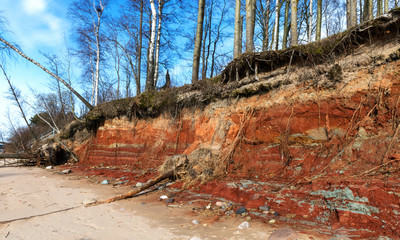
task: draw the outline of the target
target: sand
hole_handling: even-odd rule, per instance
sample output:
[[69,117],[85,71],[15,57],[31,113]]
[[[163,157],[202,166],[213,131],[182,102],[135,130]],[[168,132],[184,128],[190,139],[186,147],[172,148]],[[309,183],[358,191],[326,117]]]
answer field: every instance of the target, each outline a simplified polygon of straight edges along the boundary
[[[104,199],[129,190],[129,187],[123,187],[97,184],[73,175],[60,175],[57,170],[47,170],[38,168],[10,167],[0,167],[0,239],[123,239],[266,239],[273,232],[274,228],[259,222],[250,222],[250,228],[243,230],[238,230],[239,225],[244,220],[234,217],[218,221],[208,220],[191,214],[191,207],[183,204],[175,204],[175,207],[169,207],[164,203],[157,200],[161,193],[155,192],[141,196],[112,203],[89,207],[84,207],[83,203],[92,199]],[[202,224],[194,225],[192,220],[198,220]],[[207,226],[202,225],[207,222]]]

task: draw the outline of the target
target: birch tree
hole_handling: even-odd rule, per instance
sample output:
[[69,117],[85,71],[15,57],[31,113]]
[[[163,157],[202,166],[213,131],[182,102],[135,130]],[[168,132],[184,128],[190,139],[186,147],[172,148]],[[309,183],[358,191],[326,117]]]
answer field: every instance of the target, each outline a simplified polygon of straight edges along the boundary
[[201,50],[203,31],[204,12],[205,6],[205,0],[199,0],[198,11],[197,26],[196,33],[194,50],[193,54],[193,58],[192,79],[192,83],[196,83],[198,80],[199,74],[200,60]]
[[256,0],[246,0],[246,52],[253,52],[254,50],[254,38],[255,20],[255,14],[256,4]]
[[298,43],[297,26],[297,10],[298,0],[291,0],[291,46],[297,45]]
[[285,6],[284,23],[284,29],[282,43],[282,49],[286,49],[287,47],[287,42],[290,28],[289,23],[289,16],[290,0],[285,0]]
[[162,25],[163,9],[165,1],[163,0],[159,0],[158,11],[158,20],[157,35],[155,53],[155,65],[154,82],[154,86],[158,85],[157,84],[159,73],[159,56],[160,52],[161,36]]
[[309,15],[308,32],[308,42],[312,42],[312,34],[313,18],[313,0],[309,0]]
[[157,9],[156,11],[154,0],[149,0],[151,9],[151,25],[150,36],[148,53],[147,66],[148,71],[147,72],[146,82],[145,89],[147,91],[151,91],[155,89],[154,82],[155,61],[154,59],[155,49],[156,30],[157,24]]
[[70,6],[68,12],[69,17],[76,22],[75,31],[77,35],[84,34],[93,39],[94,45],[95,56],[94,83],[93,89],[94,95],[94,106],[98,106],[99,92],[100,66],[101,56],[103,51],[101,45],[101,34],[102,24],[104,20],[104,9],[109,5],[109,0],[75,0]]
[[279,33],[279,28],[280,8],[280,4],[279,0],[276,0],[275,3],[275,15],[274,32],[274,36],[273,36],[271,49],[277,50],[278,49]]

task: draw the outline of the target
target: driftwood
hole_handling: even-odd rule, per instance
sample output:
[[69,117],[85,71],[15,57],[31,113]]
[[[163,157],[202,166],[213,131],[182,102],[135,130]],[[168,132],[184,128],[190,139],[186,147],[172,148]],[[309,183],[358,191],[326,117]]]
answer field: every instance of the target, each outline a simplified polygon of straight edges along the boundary
[[169,178],[174,178],[175,176],[175,170],[171,170],[167,172],[152,180],[143,186],[137,189],[129,191],[129,192],[104,200],[91,203],[85,205],[86,207],[91,206],[114,202],[117,201],[132,197],[149,188],[162,181]]
[[29,159],[33,158],[33,156],[29,154],[9,154],[3,153],[5,154],[0,154],[0,159],[10,158],[11,159]]

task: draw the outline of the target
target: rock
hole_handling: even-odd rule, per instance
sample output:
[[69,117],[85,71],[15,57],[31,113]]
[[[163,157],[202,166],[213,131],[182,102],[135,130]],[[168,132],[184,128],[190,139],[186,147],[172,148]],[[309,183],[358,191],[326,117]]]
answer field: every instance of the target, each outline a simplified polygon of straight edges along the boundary
[[204,223],[203,226],[206,227],[209,225],[206,223]]
[[146,183],[137,182],[135,186],[139,188],[140,187],[144,186],[145,184]]
[[95,199],[90,199],[89,200],[85,200],[84,199],[83,204],[86,205],[92,204],[97,202],[97,200]]
[[289,218],[295,218],[296,216],[296,214],[286,214],[286,217]]
[[242,230],[245,229],[249,228],[250,226],[250,224],[246,221],[242,222],[238,227],[238,229]]
[[306,134],[312,139],[316,141],[324,141],[328,140],[328,138],[326,128],[322,127],[320,127],[315,129],[311,129],[307,131],[306,130]]
[[221,207],[225,205],[225,203],[223,202],[218,201],[217,203],[216,201],[216,206]]
[[280,214],[276,212],[274,212],[275,217],[276,216],[279,216]]
[[238,215],[242,215],[243,213],[247,213],[245,212],[247,211],[245,207],[240,207],[240,208],[236,210],[236,214]]
[[108,185],[109,184],[108,180],[104,180],[100,183],[103,185]]
[[72,170],[70,169],[66,169],[61,172],[63,174],[68,174],[72,172]]
[[207,205],[206,208],[207,210],[211,209],[211,203]]
[[169,198],[165,200],[165,203],[174,203],[175,201],[175,199],[173,198]]
[[47,166],[46,169],[49,170],[53,169],[53,166]]
[[277,220],[273,219],[269,221],[270,224],[274,224],[276,221]]
[[245,220],[249,222],[251,221],[251,217],[248,216],[248,218],[247,216]]
[[159,199],[163,200],[168,199],[168,196],[164,195],[163,195],[159,197],[161,198]]
[[280,228],[275,230],[269,237],[268,240],[295,240],[298,238],[298,234],[293,230],[291,228],[285,227],[284,228]]
[[226,211],[225,214],[225,215],[229,215],[228,216],[233,214],[235,212],[232,210],[228,210],[230,211]]
[[268,211],[271,209],[267,206],[261,206],[260,205],[259,210],[264,211]]
[[197,225],[201,223],[197,220],[193,220],[192,223],[192,224]]
[[203,240],[201,238],[197,236],[194,236],[189,239],[191,240]]

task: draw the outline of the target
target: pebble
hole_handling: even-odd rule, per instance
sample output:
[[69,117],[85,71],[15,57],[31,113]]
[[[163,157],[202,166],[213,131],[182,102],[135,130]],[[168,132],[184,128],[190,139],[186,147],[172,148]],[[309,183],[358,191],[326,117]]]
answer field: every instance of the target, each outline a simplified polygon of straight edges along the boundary
[[211,208],[211,203],[207,205],[206,208],[207,210]]
[[83,203],[85,205],[92,204],[98,201],[95,199],[90,199],[88,200],[84,200]]
[[245,221],[241,223],[238,227],[238,229],[242,230],[245,229],[249,228],[250,226],[249,222]]
[[169,198],[165,200],[165,203],[174,203],[175,201],[175,199],[173,198]]
[[261,206],[260,205],[259,210],[264,211],[269,211],[270,209],[270,207],[266,206]]
[[145,183],[137,182],[136,185],[136,187],[141,187],[145,185]]
[[63,174],[68,174],[72,172],[72,170],[70,169],[66,169],[61,172]]
[[279,216],[279,213],[275,212],[274,213],[275,216]]
[[203,226],[206,227],[209,225],[206,223],[204,223]]
[[197,236],[194,236],[189,239],[191,240],[203,240],[201,238]]
[[241,214],[246,213],[246,211],[247,211],[245,207],[240,207],[236,212],[237,215],[243,215]]
[[192,224],[197,225],[201,223],[197,220],[193,220],[192,223]]
[[53,169],[53,166],[47,166],[46,169],[51,170],[49,169]]
[[270,224],[274,224],[276,221],[277,220],[273,219],[269,221]]
[[225,205],[225,203],[223,202],[218,201],[217,203],[216,201],[216,206],[221,207]]
[[109,184],[108,180],[104,180],[100,183],[103,185],[108,185]]
[[168,196],[164,195],[163,195],[159,197],[161,198],[159,199],[163,200],[168,199]]
[[228,210],[230,211],[226,211],[225,214],[225,215],[229,215],[228,216],[233,214],[235,212],[232,210]]

